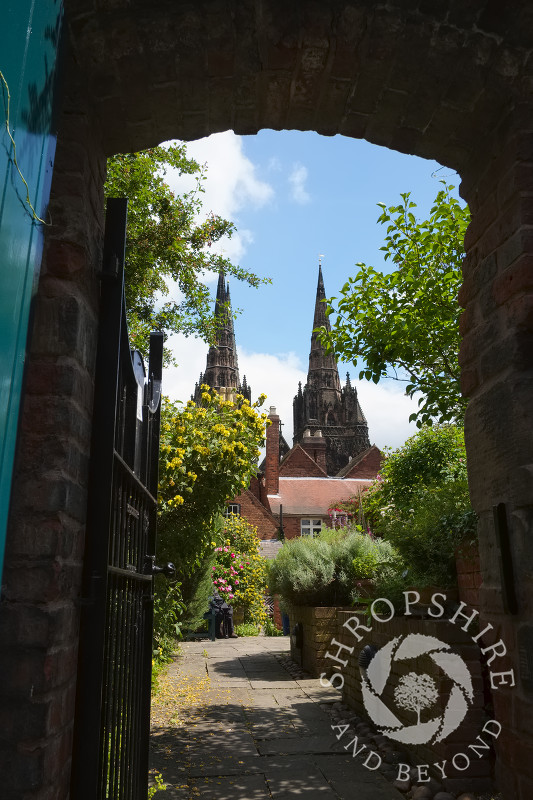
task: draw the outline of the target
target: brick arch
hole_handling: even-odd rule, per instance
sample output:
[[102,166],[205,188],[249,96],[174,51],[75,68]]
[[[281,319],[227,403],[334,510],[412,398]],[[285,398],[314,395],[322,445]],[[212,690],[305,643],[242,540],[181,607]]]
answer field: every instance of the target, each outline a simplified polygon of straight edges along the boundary
[[531,12],[516,4],[470,3],[467,9],[461,0],[452,0],[447,4],[396,2],[377,4],[358,0],[302,3],[298,0],[197,0],[193,3],[173,3],[157,0],[133,10],[128,2],[117,2],[88,12],[86,2],[70,0],[70,27],[77,58],[88,77],[88,88],[104,127],[107,153],[132,151],[172,138],[194,139],[229,128],[240,134],[254,134],[262,128],[312,130],[325,135],[344,134],[412,154],[432,158],[460,170],[470,162],[523,87],[529,73],[526,62],[530,47]]
[[[474,214],[466,239],[467,257],[464,269],[461,364],[464,391],[470,398],[466,422],[472,500],[480,516],[483,612],[509,646],[518,687],[496,691],[497,713],[506,730],[499,743],[502,782],[507,798],[530,798],[532,791],[533,696],[530,682],[520,679],[517,644],[533,614],[531,525],[533,521],[533,334],[533,116],[529,97],[532,67],[531,11],[521,2],[393,0],[384,4],[362,0],[190,0],[152,0],[143,5],[126,0],[65,0],[70,47],[50,210],[54,225],[49,229],[36,306],[36,321],[29,364],[4,579],[10,624],[0,631],[0,651],[9,654],[13,668],[4,674],[2,691],[18,693],[17,669],[31,657],[31,681],[42,689],[16,703],[8,720],[21,734],[13,754],[27,798],[47,787],[62,799],[67,797],[75,670],[76,631],[85,512],[86,464],[88,455],[103,206],[102,189],[106,154],[140,149],[170,138],[193,139],[229,128],[250,135],[263,128],[313,130],[326,135],[342,134],[438,161],[461,172],[461,191]],[[492,505],[506,502],[514,552],[519,612],[514,618],[504,613]],[[30,759],[36,740],[46,756],[38,770]],[[37,702],[51,709],[47,717],[35,713]],[[54,659],[62,662],[61,670],[49,670]]]

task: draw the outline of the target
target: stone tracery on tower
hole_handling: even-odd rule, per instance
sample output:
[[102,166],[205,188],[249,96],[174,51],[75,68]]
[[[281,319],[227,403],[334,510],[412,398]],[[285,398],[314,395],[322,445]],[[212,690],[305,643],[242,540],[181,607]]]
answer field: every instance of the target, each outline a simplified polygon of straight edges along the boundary
[[201,384],[207,384],[228,399],[234,399],[236,394],[242,394],[246,399],[251,400],[251,388],[248,386],[245,375],[241,384],[239,374],[237,352],[230,296],[229,285],[225,281],[224,273],[221,269],[219,274],[215,307],[215,316],[218,321],[216,340],[209,348],[205,372],[201,373],[192,398],[196,403],[201,403]]

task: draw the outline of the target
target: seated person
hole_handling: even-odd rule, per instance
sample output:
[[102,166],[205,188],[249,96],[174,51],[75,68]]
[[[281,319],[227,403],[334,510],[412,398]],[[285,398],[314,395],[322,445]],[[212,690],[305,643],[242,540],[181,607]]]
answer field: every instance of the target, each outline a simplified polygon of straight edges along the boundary
[[233,617],[233,610],[219,594],[216,589],[213,596],[210,600],[210,608],[215,610],[215,629],[217,638],[239,638],[234,630]]

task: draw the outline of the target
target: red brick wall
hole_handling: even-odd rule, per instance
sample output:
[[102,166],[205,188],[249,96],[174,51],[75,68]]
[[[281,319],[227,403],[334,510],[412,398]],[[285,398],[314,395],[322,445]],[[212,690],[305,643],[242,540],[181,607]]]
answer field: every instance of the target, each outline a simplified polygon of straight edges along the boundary
[[459,548],[456,553],[456,564],[459,599],[471,607],[479,610],[479,592],[482,581],[478,544]]
[[374,479],[379,472],[383,457],[380,451],[377,447],[373,446],[363,458],[348,472],[343,476],[346,478],[353,478]]
[[290,453],[285,458],[280,466],[279,475],[285,477],[326,477],[325,464],[323,470],[300,445],[296,445]]
[[272,424],[266,429],[266,452],[265,475],[265,486],[267,494],[277,494],[279,490],[279,429],[280,419],[277,414],[271,413],[268,418]]
[[292,539],[300,536],[300,517],[292,517],[283,515],[283,524],[284,534],[286,539]]
[[230,502],[241,504],[241,516],[257,528],[259,538],[263,540],[277,538],[279,530],[279,521],[266,509],[262,505],[258,499],[248,489]]
[[[479,589],[483,623],[489,622],[504,640],[516,672],[516,687],[500,689],[494,701],[505,729],[496,746],[499,757],[498,774],[504,798],[529,798],[533,791],[533,693],[530,676],[533,605],[533,574],[530,568],[533,558],[533,405],[531,401],[533,385],[533,111],[530,102],[516,105],[494,130],[493,147],[482,150],[462,176],[461,194],[469,204],[473,216],[465,238],[467,256],[463,266],[464,281],[458,298],[464,310],[459,321],[462,339],[459,357],[463,393],[469,398],[465,421],[470,493],[478,518],[482,583]],[[510,617],[504,608],[499,547],[494,523],[493,505],[505,502],[509,539],[513,553],[513,584],[518,600],[518,613]]]

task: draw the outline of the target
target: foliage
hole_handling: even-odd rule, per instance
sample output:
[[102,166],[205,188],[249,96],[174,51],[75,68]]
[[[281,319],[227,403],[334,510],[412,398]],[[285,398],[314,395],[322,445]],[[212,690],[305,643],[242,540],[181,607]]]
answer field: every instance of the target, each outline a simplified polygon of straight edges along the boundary
[[[204,619],[204,615],[208,609],[209,600],[213,593],[212,570],[215,562],[214,553],[208,553],[196,562],[192,562],[187,565],[187,574],[181,573],[182,594],[184,599],[184,607],[180,616],[180,624],[183,631],[190,631],[207,630],[207,623]],[[184,536],[188,535],[196,536],[198,529],[201,533],[202,529],[192,524],[183,526],[180,533]],[[184,559],[181,560],[179,570],[183,570]]]
[[475,512],[471,509],[467,481],[453,481],[440,486],[434,485],[430,487],[418,498],[412,511],[405,515],[390,516],[387,520],[385,536],[399,551],[409,569],[408,578],[410,585],[422,586],[427,585],[452,586],[456,584],[455,549],[467,539],[471,541],[476,538],[477,518]]
[[470,219],[469,210],[449,195],[452,187],[443,182],[443,188],[438,193],[428,219],[418,222],[412,212],[416,207],[408,192],[401,194],[402,203],[388,208],[380,202],[381,212],[377,222],[386,226],[385,244],[381,249],[397,269],[386,275],[363,263],[355,264],[360,270],[341,288],[339,298],[333,297],[328,300],[328,312],[338,315],[330,333],[323,327],[320,333],[322,341],[345,361],[364,362],[358,377],[376,382],[385,377],[407,381],[406,392],[410,397],[421,392],[418,411],[411,415],[418,425],[429,424],[435,419],[441,422],[459,421],[464,417],[465,401],[461,398],[458,361],[460,308],[456,298],[461,282],[461,266],[464,256],[464,236]]
[[227,500],[242,491],[255,471],[259,448],[263,444],[266,415],[257,411],[264,400],[264,394],[252,405],[238,394],[234,403],[220,399],[215,391],[203,386],[201,407],[190,401],[185,405],[165,400],[162,410],[160,465],[158,540],[158,558],[175,563],[185,608],[179,611],[181,625],[192,628],[199,624],[207,607],[207,600],[213,589],[212,579],[214,548],[223,544],[225,535],[221,524],[221,513]]
[[[210,246],[225,236],[231,236],[235,229],[234,224],[211,213],[198,222],[202,207],[201,197],[206,169],[187,156],[185,143],[155,147],[138,153],[117,155],[107,160],[106,197],[127,197],[129,201],[126,248],[125,281],[130,338],[136,348],[146,355],[149,332],[153,329],[197,335],[212,343],[218,321],[212,317],[209,291],[202,278],[205,272],[218,272],[222,269],[228,274],[257,286],[261,281],[256,275],[233,264],[228,260],[210,250]],[[172,170],[195,177],[195,189],[182,195],[175,195],[166,181]],[[173,288],[181,293],[181,300],[167,299],[161,304],[161,294],[166,298]]]
[[148,788],[148,800],[151,800],[158,791],[164,791],[167,789],[167,785],[163,781],[161,773],[155,771],[154,776],[154,785]]
[[216,563],[212,570],[212,581],[215,587],[227,602],[244,610],[244,620],[255,625],[262,625],[267,620],[264,600],[266,589],[266,561],[259,553],[259,539],[256,528],[240,517],[231,514],[225,521],[223,531],[224,541],[222,545],[216,548]]
[[275,558],[269,564],[268,586],[270,594],[281,594],[285,600],[296,605],[328,605],[334,603],[334,589],[335,567],[331,546],[319,537],[301,537],[285,541]]
[[176,640],[180,635],[180,625],[178,621],[179,616],[184,607],[181,597],[180,583],[169,583],[161,580],[156,583],[154,595],[154,660],[161,663],[167,663],[175,650]]
[[373,578],[383,569],[397,560],[394,548],[387,542],[373,539],[356,528],[322,535],[313,538],[303,537],[287,541],[269,566],[269,589],[272,594],[277,593],[287,602],[297,605],[344,605],[350,603],[359,592],[358,582],[367,577]]
[[380,576],[381,590],[392,602],[407,585],[453,585],[456,580],[454,552],[460,543],[475,540],[477,519],[470,505],[466,471],[466,457],[463,429],[449,424],[432,427],[424,427],[400,448],[387,456],[377,480],[361,498],[364,514],[373,531],[393,544],[400,555],[408,572],[406,579],[386,572]]
[[239,637],[258,636],[260,631],[259,626],[250,622],[246,622],[235,626],[235,631]]
[[255,473],[259,447],[263,444],[266,415],[257,413],[265,398],[264,394],[252,405],[240,395],[236,395],[236,402],[222,400],[215,390],[203,383],[201,407],[190,400],[183,409],[180,403],[166,399],[162,410],[159,503],[162,514],[181,516],[183,505],[185,512],[199,518],[212,517],[214,509],[222,509],[226,501],[248,485],[251,477]]
[[394,547],[388,542],[375,538],[371,535],[362,532],[359,526],[352,525],[332,546],[333,555],[336,566],[336,580],[339,586],[337,593],[341,603],[353,603],[355,598],[362,594],[362,581],[370,580],[375,581],[384,571],[399,570],[401,566],[401,561]]
[[263,631],[264,635],[268,637],[272,637],[283,636],[283,631],[277,628],[273,620],[269,617],[267,617],[265,622],[263,626]]
[[400,448],[388,454],[381,469],[378,485],[382,503],[393,506],[401,511],[406,511],[413,505],[415,498],[421,495],[428,487],[458,480],[466,481],[467,475],[466,454],[463,427],[450,425],[442,425],[430,427],[424,427],[416,434],[408,439]]

